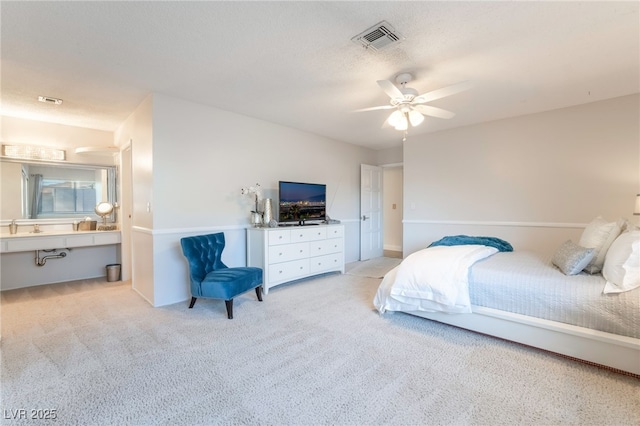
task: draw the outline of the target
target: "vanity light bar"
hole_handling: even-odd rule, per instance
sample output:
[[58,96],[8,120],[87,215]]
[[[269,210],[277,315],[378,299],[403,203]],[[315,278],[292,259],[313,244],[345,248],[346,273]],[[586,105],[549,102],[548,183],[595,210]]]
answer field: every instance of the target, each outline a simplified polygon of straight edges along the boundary
[[58,149],[46,147],[40,147],[25,145],[10,145],[2,144],[2,156],[4,157],[20,159],[40,160],[61,161],[66,161],[66,151]]

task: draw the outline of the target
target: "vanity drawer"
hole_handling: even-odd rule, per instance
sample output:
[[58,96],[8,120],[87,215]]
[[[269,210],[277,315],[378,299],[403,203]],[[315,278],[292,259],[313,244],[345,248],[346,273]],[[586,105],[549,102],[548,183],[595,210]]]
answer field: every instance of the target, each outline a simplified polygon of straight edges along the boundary
[[121,243],[121,235],[120,231],[89,232],[74,232],[68,233],[62,232],[51,231],[38,234],[12,235],[7,238],[3,238],[0,251],[4,253],[9,252],[17,252],[41,250],[86,247],[117,244]]
[[309,257],[309,243],[296,243],[298,244],[293,244],[274,246],[269,247],[269,264],[281,263]]
[[121,233],[99,233],[94,235],[94,245],[103,245],[116,244],[121,242]]
[[66,247],[73,247],[90,246],[94,245],[94,238],[93,234],[88,234],[84,235],[71,236],[66,238]]
[[34,238],[29,238],[10,240],[7,241],[7,251],[12,252],[53,249],[62,248],[66,248],[66,238],[62,237],[47,237],[42,239]]

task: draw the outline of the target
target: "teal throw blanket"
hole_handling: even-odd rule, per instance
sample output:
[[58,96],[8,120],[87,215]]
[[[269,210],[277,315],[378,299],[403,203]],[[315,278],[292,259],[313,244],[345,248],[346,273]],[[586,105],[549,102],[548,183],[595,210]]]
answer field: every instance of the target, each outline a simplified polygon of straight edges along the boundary
[[461,235],[454,236],[446,236],[441,239],[430,244],[429,247],[438,246],[470,245],[483,245],[496,248],[502,252],[512,252],[513,248],[510,243],[496,237],[473,236]]

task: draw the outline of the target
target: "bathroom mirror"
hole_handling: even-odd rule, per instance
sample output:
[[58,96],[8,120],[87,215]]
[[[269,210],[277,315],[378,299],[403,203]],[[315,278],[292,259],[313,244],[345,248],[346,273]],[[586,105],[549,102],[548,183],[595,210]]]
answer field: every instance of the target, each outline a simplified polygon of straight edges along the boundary
[[[88,216],[96,216],[95,207],[101,203],[116,204],[116,166],[108,166],[45,162],[31,162],[11,160],[3,158],[0,163],[1,181],[0,193],[1,197],[1,219],[31,219],[40,221],[48,219],[75,218],[84,218]],[[114,222],[113,208],[107,216]]]

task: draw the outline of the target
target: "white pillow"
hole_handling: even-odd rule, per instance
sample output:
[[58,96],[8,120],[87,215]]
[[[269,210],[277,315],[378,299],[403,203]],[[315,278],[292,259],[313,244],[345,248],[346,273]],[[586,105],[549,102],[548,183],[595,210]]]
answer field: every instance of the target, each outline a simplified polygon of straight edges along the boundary
[[607,254],[602,272],[606,282],[603,293],[618,293],[632,290],[640,286],[640,231],[633,231],[621,234],[612,244]]
[[620,227],[621,229],[621,233],[623,232],[627,232],[636,231],[640,230],[640,226],[636,225],[625,218],[620,218],[617,223]]
[[594,257],[584,269],[584,271],[593,274],[600,272],[602,269],[607,251],[612,243],[617,238],[621,231],[620,224],[616,222],[608,222],[601,217],[598,217],[588,224],[583,233],[578,244],[583,247],[595,249]]
[[566,275],[575,275],[581,272],[593,258],[596,250],[592,248],[585,248],[577,245],[571,241],[568,240],[559,247],[552,259],[552,263],[556,266]]

